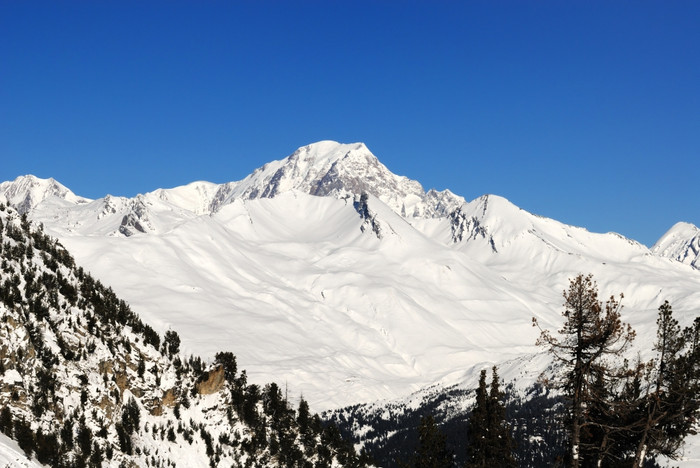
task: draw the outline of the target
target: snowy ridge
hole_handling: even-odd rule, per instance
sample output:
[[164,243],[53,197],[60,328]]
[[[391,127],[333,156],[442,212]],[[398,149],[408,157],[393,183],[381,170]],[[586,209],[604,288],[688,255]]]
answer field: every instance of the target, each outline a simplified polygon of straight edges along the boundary
[[151,194],[179,208],[189,211],[197,215],[208,214],[210,211],[210,206],[220,186],[209,182],[199,181],[187,185],[170,189],[158,189]]
[[[45,200],[33,212],[50,224],[56,225],[57,230],[67,235],[79,234],[89,236],[115,236],[128,237],[137,235],[166,233],[179,224],[197,216],[186,207],[180,207],[163,198],[161,193],[156,192],[145,195],[138,195],[132,199],[108,195],[99,199],[78,205],[74,205],[60,198],[52,197]],[[178,202],[185,204],[181,199],[174,199]]]
[[[600,234],[590,232],[583,228],[567,225],[554,220],[534,215],[514,205],[505,198],[494,195],[485,195],[461,207],[462,217],[471,221],[470,235],[464,239],[463,244],[479,239],[483,242],[487,239],[494,252],[519,250],[521,256],[523,247],[533,250],[541,249],[543,243],[550,250],[568,254],[599,258],[604,261],[629,261],[632,257],[651,253],[648,248],[637,242],[615,233]],[[472,247],[465,244],[466,249]]]
[[[181,222],[196,216],[213,214],[238,199],[272,198],[289,191],[298,191],[312,195],[348,199],[367,193],[378,198],[395,212],[407,218],[433,218],[445,216],[464,203],[464,199],[446,190],[425,192],[419,182],[391,173],[362,143],[342,144],[331,141],[323,141],[300,148],[287,158],[266,164],[242,180],[219,185],[202,181],[168,189],[159,189],[130,199],[108,195],[101,199],[93,201],[77,196],[53,179],[40,179],[33,176],[25,176],[0,184],[0,194],[4,195],[10,205],[22,212],[31,211],[46,200],[47,207],[41,210],[58,216],[58,212],[70,219],[64,228],[71,232],[79,231],[86,235],[112,235],[131,236],[143,234],[160,234],[168,231]],[[89,204],[84,208],[76,205]]]
[[700,229],[692,224],[683,222],[679,222],[660,238],[652,248],[652,252],[663,257],[667,257],[685,264],[689,265],[694,268],[700,270]]

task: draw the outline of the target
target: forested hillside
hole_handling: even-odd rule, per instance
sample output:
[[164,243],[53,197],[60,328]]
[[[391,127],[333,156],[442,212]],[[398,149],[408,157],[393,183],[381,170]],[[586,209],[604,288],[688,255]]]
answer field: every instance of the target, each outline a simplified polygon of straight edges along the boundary
[[17,441],[26,454],[47,465],[59,467],[102,466],[189,466],[297,466],[302,467],[362,466],[364,462],[333,426],[324,425],[303,400],[289,401],[281,388],[273,383],[262,386],[247,383],[246,372],[238,370],[235,356],[227,349],[217,354],[212,364],[180,353],[180,337],[174,329],[160,336],[106,286],[76,264],[72,256],[56,241],[11,208],[1,205],[0,212],[0,430]]

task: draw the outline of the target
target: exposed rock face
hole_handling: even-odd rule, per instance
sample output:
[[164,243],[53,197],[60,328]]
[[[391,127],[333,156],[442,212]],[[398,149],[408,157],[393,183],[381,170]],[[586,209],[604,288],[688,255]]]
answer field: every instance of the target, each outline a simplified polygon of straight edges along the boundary
[[150,413],[155,416],[161,416],[163,413],[165,408],[173,408],[177,403],[178,399],[176,390],[172,388],[163,393],[162,398],[157,398],[150,400],[152,401],[147,402],[150,407]]
[[493,252],[497,252],[492,236],[488,232],[486,228],[482,225],[477,217],[473,216],[469,216],[462,211],[460,207],[450,214],[450,224],[453,242],[458,243],[470,239],[475,239],[478,237],[488,240],[490,246]]
[[366,193],[364,193],[359,197],[357,197],[353,203],[355,209],[363,220],[364,220],[361,229],[364,233],[369,228],[376,235],[378,239],[382,239],[382,234],[381,227],[374,213],[370,209],[368,205],[368,197]]
[[114,411],[115,405],[114,403],[108,396],[104,395],[97,404],[97,407],[104,411],[107,418],[111,419]]
[[208,373],[208,377],[196,385],[197,392],[201,395],[208,395],[216,393],[222,389],[224,385],[225,381],[225,376],[223,366],[219,366],[214,369]]

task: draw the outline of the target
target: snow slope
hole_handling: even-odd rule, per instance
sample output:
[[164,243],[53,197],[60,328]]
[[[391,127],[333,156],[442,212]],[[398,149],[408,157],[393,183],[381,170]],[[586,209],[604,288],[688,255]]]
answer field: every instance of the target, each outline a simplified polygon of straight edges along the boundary
[[[448,192],[423,191],[419,183],[391,174],[364,145],[322,142],[301,148],[287,158],[267,164],[243,180],[218,186],[204,182],[152,192],[128,200],[110,196],[84,204],[54,196],[37,205],[29,214],[60,239],[81,264],[108,285],[159,331],[177,329],[186,351],[210,357],[219,350],[233,350],[253,382],[286,381],[292,394],[303,394],[315,410],[403,395],[435,382],[457,382],[474,368],[535,353],[537,331],[530,326],[533,315],[552,330],[560,326],[561,294],[573,275],[592,272],[600,285],[602,298],[625,292],[624,317],[638,330],[638,349],[648,353],[653,338],[657,307],[669,299],[682,325],[700,314],[700,271],[658,255],[638,243],[613,233],[598,234],[527,213],[500,197],[488,195],[468,203]],[[363,209],[360,193],[369,194]]]
[[30,460],[25,454],[23,450],[21,450],[16,442],[0,432],[0,467],[5,468],[42,468],[45,466],[34,460]]
[[[239,371],[232,355],[219,355],[216,364],[204,365],[199,357],[181,356],[177,334],[166,334],[162,339],[109,289],[77,266],[66,249],[4,204],[0,208],[0,258],[0,403],[3,431],[12,432],[26,450],[51,466],[184,466],[189,468],[216,466],[287,466],[292,457],[300,464],[331,466],[367,466],[334,438],[322,442],[322,426],[313,414],[296,420],[296,400],[285,401],[278,385],[248,385],[244,370]],[[10,442],[0,438],[0,466],[35,466]]]
[[[442,377],[446,368],[460,367],[470,353],[485,360],[489,337],[468,337],[469,325],[478,320],[479,310],[459,312],[467,298],[459,285],[470,284],[470,291],[483,290],[486,297],[493,281],[504,291],[508,285],[479,265],[424,236],[373,197],[369,206],[377,205],[383,236],[381,240],[371,231],[361,232],[362,221],[351,201],[288,192],[274,198],[234,202],[213,215],[194,218],[159,236],[61,236],[61,242],[89,269],[129,302],[145,319],[161,331],[171,327],[180,333],[186,349],[209,356],[222,349],[234,351],[253,379],[287,381],[296,392],[302,392],[309,401],[326,406],[391,396],[409,384],[409,390]],[[517,306],[520,300],[505,296],[497,301]],[[434,349],[444,364],[433,370]],[[528,312],[518,324],[527,329],[530,316]],[[456,293],[442,298],[446,288],[454,288]],[[462,349],[470,341],[478,344],[471,350]],[[415,252],[435,252],[428,259]],[[49,219],[37,216],[49,228]]]

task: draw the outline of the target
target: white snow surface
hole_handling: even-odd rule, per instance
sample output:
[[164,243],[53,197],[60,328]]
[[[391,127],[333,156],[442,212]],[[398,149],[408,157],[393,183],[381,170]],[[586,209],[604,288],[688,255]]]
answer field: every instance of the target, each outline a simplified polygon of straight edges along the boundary
[[[669,299],[682,326],[700,314],[700,270],[656,254],[641,244],[613,233],[599,234],[531,214],[491,194],[467,203],[449,192],[424,191],[419,183],[393,174],[362,145],[322,142],[301,148],[287,158],[267,164],[242,181],[219,185],[202,182],[127,198],[111,197],[80,203],[69,197],[48,197],[29,213],[75,255],[77,262],[109,286],[160,333],[170,328],[179,332],[184,350],[210,359],[217,351],[233,351],[252,382],[288,384],[290,395],[303,394],[315,411],[404,395],[436,382],[456,383],[485,366],[535,354],[538,331],[530,325],[533,316],[552,331],[561,327],[562,292],[578,273],[592,273],[600,286],[600,299],[625,292],[623,317],[637,329],[637,350],[649,356],[654,338],[657,307]],[[354,207],[361,193],[369,193],[368,206],[381,235],[375,233]],[[540,360],[527,359],[518,371],[534,377],[539,373]]]
[[15,441],[0,432],[0,468],[42,468],[46,466],[36,461],[27,457],[24,452]]

